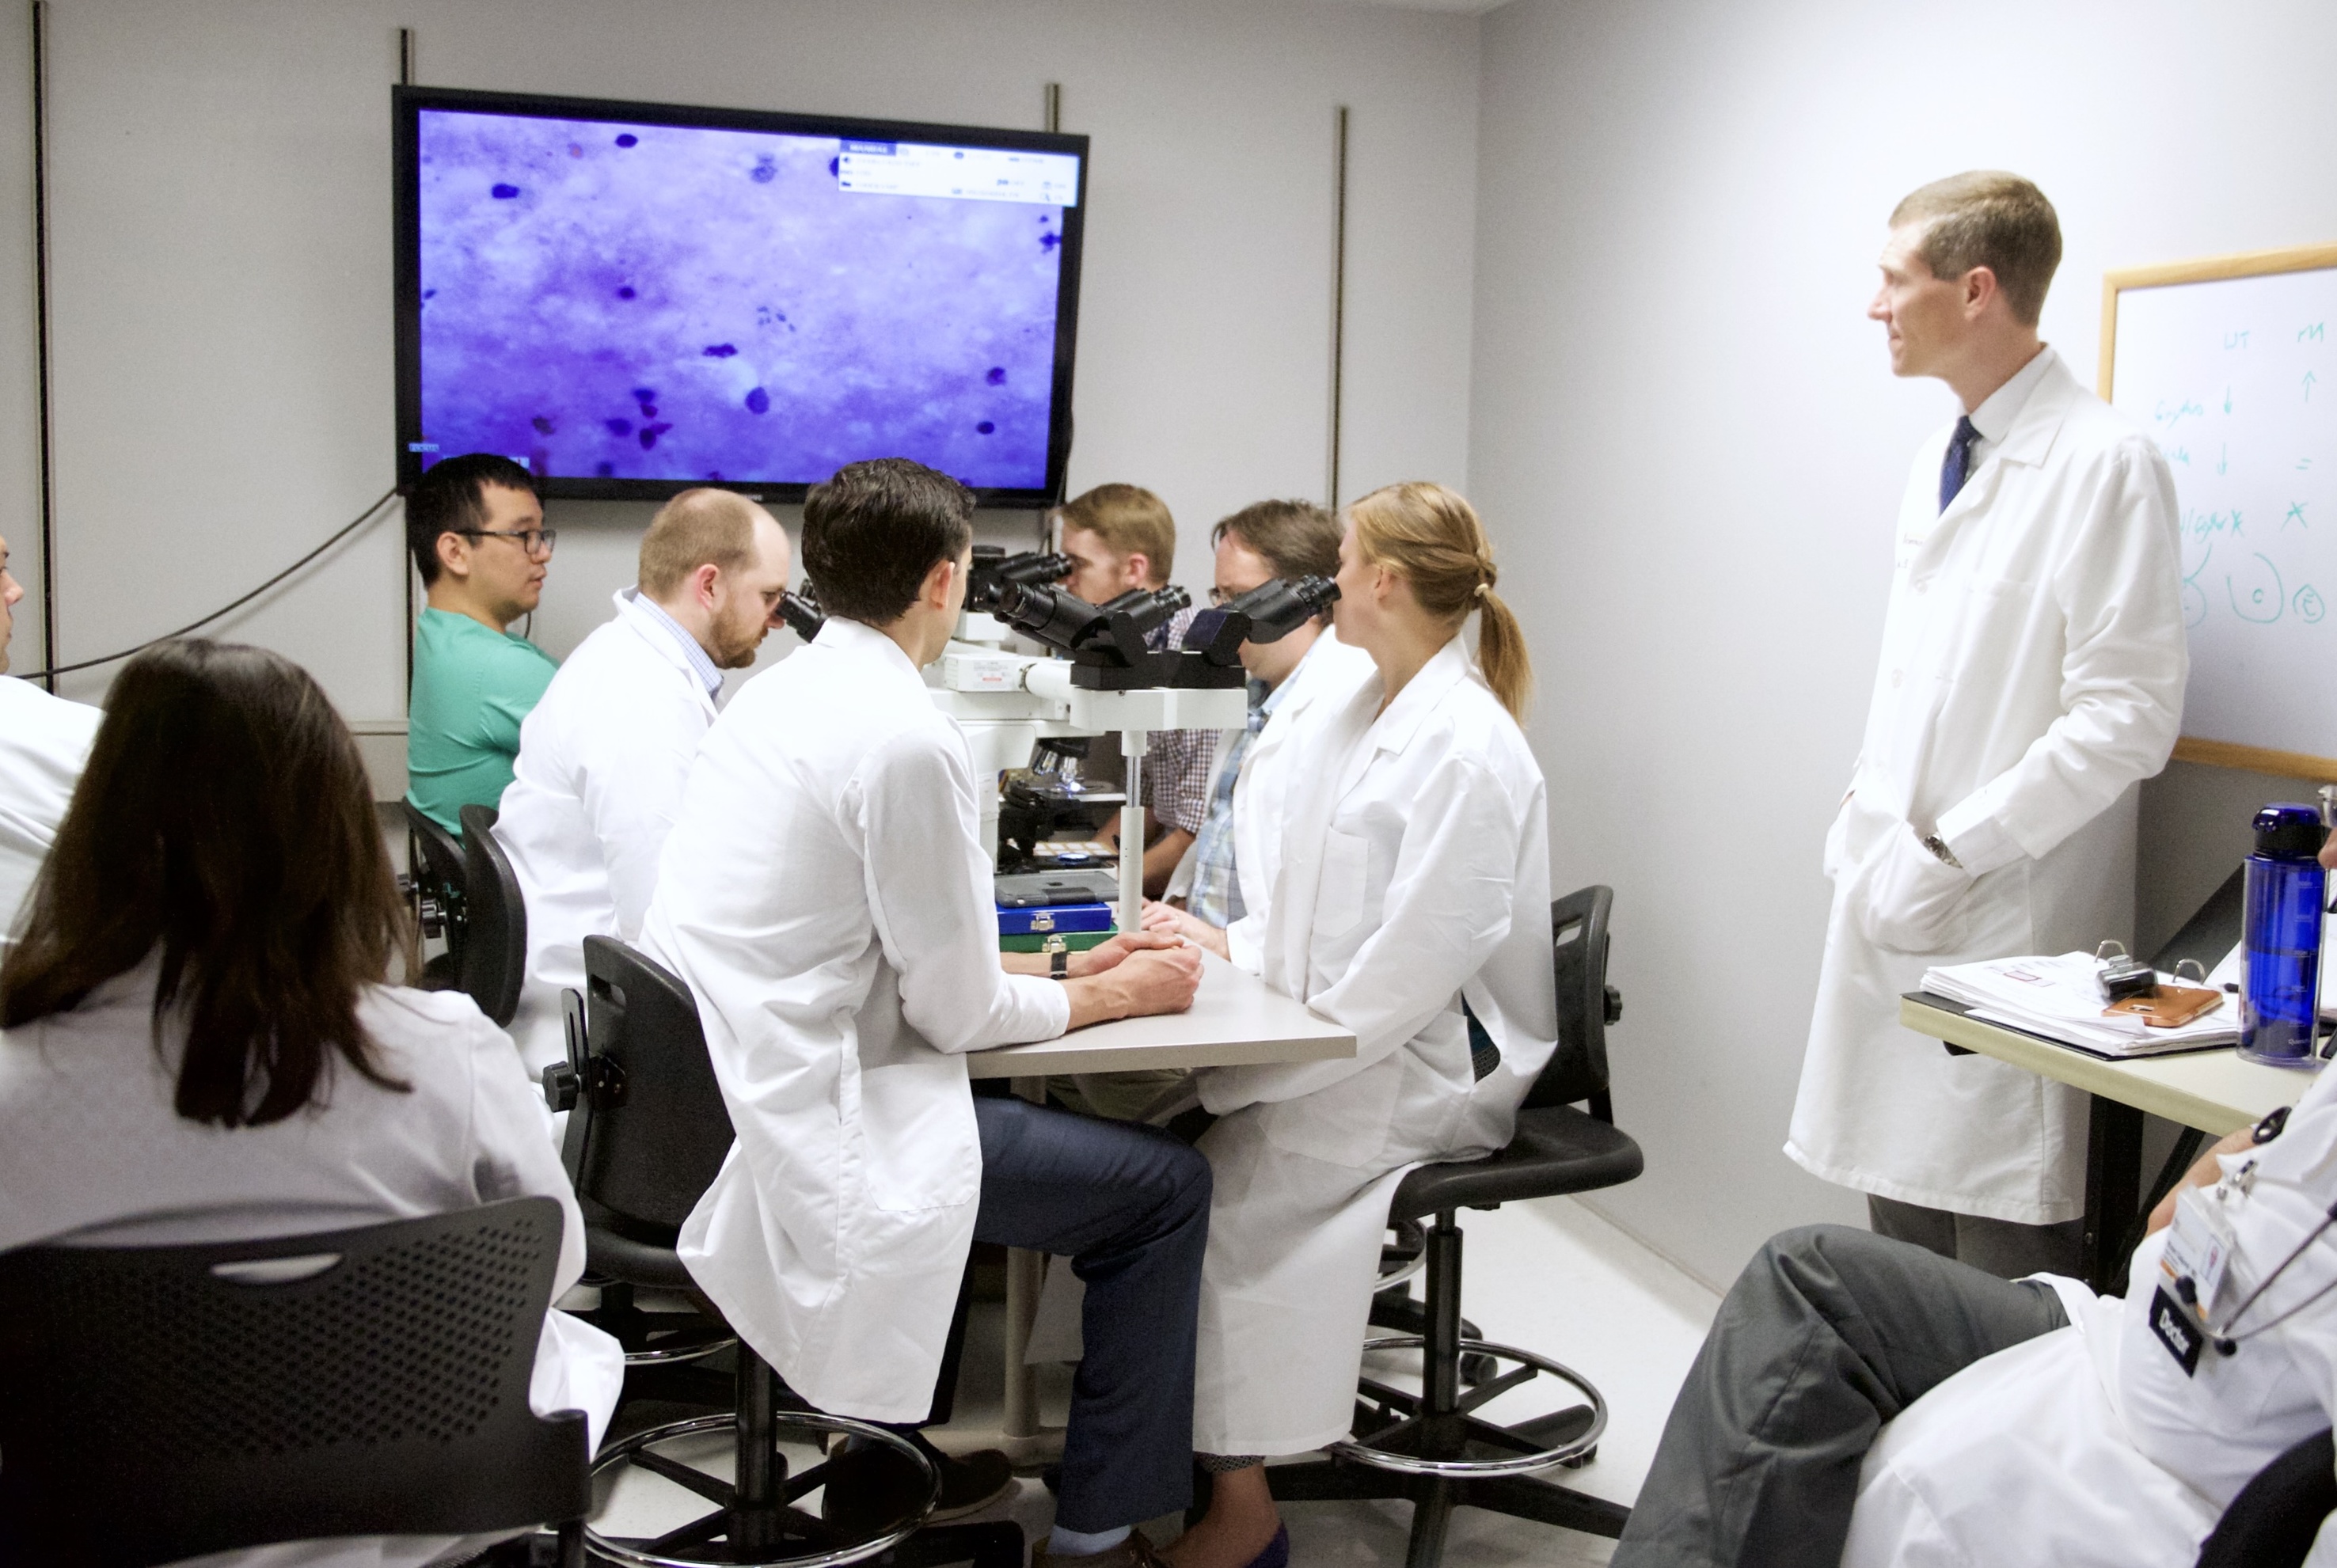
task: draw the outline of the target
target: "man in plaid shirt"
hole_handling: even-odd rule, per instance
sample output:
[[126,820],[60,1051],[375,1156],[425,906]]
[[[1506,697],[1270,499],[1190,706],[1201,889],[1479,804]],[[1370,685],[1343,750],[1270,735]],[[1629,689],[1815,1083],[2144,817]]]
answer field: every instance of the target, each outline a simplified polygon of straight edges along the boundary
[[[1174,560],[1177,536],[1171,513],[1157,495],[1136,485],[1115,483],[1093,488],[1057,510],[1061,550],[1076,562],[1063,585],[1082,599],[1100,605],[1133,589],[1158,589],[1168,585]],[[1217,732],[1208,730],[1152,732],[1140,772],[1138,799],[1146,811],[1145,891],[1156,897],[1202,827],[1208,812],[1208,787],[1217,755]],[[1153,630],[1147,640],[1157,651],[1174,647],[1198,611],[1190,607]],[[1117,745],[1090,753],[1097,762],[1117,755]]]

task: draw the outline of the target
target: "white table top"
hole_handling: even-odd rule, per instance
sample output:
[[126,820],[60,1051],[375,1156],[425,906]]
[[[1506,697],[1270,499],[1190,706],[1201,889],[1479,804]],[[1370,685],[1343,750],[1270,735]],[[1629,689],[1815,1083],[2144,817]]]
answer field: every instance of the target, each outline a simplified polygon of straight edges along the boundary
[[2273,1066],[2241,1059],[2233,1048],[2124,1060],[2108,1060],[1963,1015],[1948,1005],[1934,1005],[1919,996],[1902,997],[1900,1021],[1907,1028],[2007,1062],[2087,1091],[2219,1136],[2253,1124],[2278,1106],[2294,1105],[2314,1079],[2311,1070]]
[[1202,977],[1192,1008],[1183,1014],[1129,1018],[1088,1027],[1053,1040],[991,1049],[968,1056],[971,1076],[976,1079],[1308,1061],[1354,1057],[1357,1041],[1353,1034],[1271,989],[1260,979],[1205,951]]

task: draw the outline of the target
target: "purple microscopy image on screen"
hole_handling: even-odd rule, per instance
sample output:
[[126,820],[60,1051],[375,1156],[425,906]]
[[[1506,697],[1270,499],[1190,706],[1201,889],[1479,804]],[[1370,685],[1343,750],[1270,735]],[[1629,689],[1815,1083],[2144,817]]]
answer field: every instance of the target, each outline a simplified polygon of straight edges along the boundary
[[1063,209],[1033,202],[863,193],[839,187],[836,138],[424,110],[419,116],[420,385],[425,462],[473,450],[509,453],[549,477],[816,483],[844,463],[877,456],[911,456],[979,487],[1038,489],[1045,485]]

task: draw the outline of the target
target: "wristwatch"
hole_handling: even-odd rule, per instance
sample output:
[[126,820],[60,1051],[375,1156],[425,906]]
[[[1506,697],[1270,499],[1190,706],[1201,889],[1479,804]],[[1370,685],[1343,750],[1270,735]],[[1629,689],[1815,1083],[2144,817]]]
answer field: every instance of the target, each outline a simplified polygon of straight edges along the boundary
[[1060,982],[1069,979],[1068,966],[1069,955],[1066,942],[1061,935],[1048,937],[1042,948],[1049,957],[1049,978]]
[[1941,836],[1935,833],[1921,838],[1921,845],[1944,864],[1959,870],[1962,869],[1961,863]]

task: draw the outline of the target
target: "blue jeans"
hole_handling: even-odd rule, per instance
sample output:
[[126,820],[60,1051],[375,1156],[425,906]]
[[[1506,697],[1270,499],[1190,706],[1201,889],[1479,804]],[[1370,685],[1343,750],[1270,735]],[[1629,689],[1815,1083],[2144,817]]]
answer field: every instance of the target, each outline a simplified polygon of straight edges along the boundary
[[1191,1435],[1198,1300],[1210,1203],[1210,1167],[1193,1148],[1151,1127],[1096,1120],[1017,1099],[977,1096],[974,1100],[983,1168],[974,1238],[979,1241],[1066,1256],[1087,1290],[1082,1319],[1084,1354],[1075,1374],[1056,1517],[1067,1529],[1092,1534],[1186,1508],[1191,1497]]

